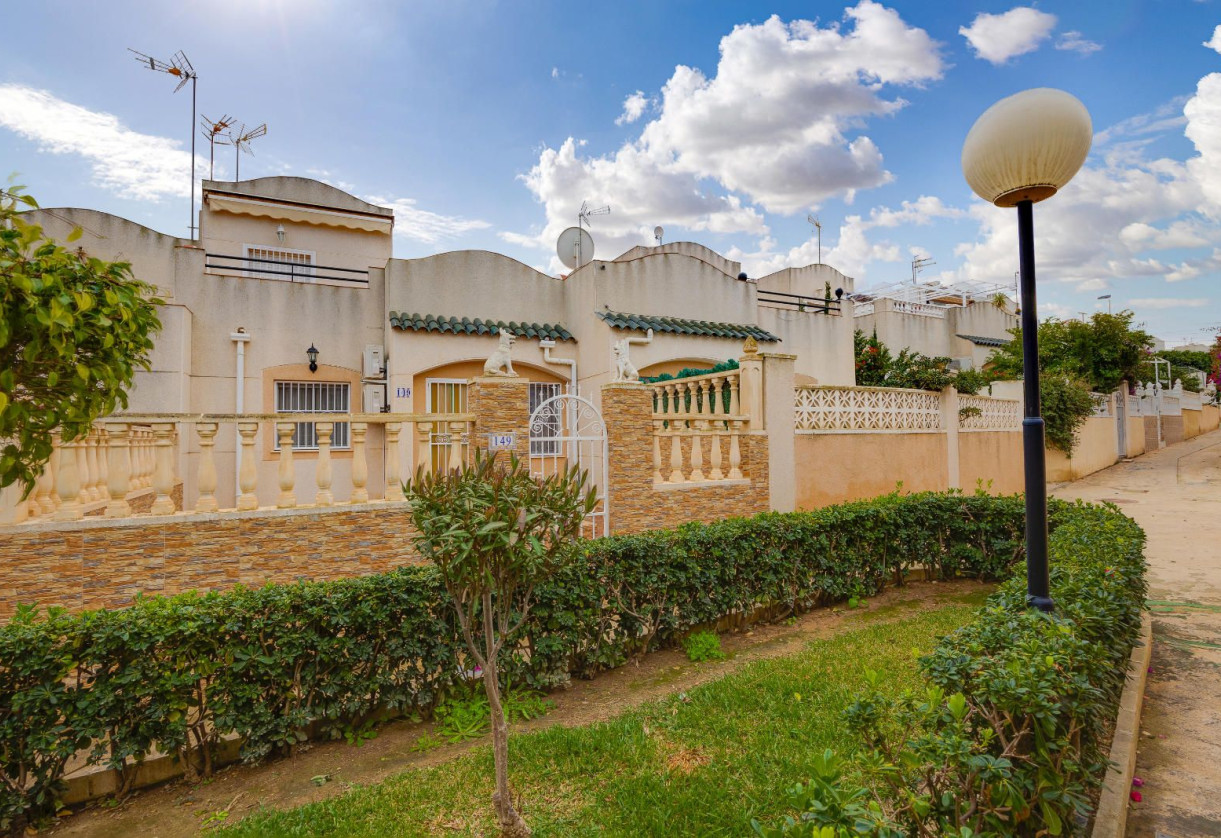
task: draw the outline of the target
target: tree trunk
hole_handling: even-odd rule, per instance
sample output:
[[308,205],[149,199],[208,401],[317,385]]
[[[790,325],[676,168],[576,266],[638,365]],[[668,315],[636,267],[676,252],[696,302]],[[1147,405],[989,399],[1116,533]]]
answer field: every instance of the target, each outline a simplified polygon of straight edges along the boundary
[[499,688],[497,647],[494,639],[490,595],[485,592],[483,605],[486,663],[483,669],[483,680],[489,703],[493,742],[495,774],[495,791],[493,795],[493,802],[502,836],[506,838],[526,838],[533,833],[513,805],[508,777],[508,727],[506,722]]

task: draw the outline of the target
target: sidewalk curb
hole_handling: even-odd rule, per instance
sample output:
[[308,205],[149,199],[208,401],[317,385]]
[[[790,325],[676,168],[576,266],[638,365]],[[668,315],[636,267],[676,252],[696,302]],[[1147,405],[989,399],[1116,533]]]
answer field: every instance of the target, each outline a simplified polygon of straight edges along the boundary
[[1152,627],[1149,612],[1143,612],[1139,644],[1133,648],[1126,681],[1116,718],[1115,729],[1109,756],[1112,763],[1105,776],[1090,838],[1124,838],[1126,827],[1129,797],[1135,766],[1140,733],[1140,719],[1152,647]]

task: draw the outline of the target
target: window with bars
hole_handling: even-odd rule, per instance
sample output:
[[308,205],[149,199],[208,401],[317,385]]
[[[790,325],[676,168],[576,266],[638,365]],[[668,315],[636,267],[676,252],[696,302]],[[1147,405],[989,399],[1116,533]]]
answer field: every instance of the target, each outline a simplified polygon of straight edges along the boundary
[[[306,382],[276,381],[275,386],[275,413],[289,413],[350,414],[350,384],[334,382]],[[297,422],[293,437],[293,448],[297,450],[317,450],[317,435],[315,422]],[[350,449],[349,423],[336,421],[334,425],[331,443],[333,449]],[[279,450],[278,435],[274,450]]]
[[[530,456],[557,456],[561,454],[559,438],[561,431],[561,417],[558,412],[540,417],[540,422],[537,427],[531,422],[529,450]],[[529,407],[532,418],[536,409],[549,399],[562,394],[561,385],[557,383],[548,383],[530,382],[529,387]]]
[[312,281],[315,275],[315,253],[309,252],[250,245],[245,245],[245,276],[253,278]]

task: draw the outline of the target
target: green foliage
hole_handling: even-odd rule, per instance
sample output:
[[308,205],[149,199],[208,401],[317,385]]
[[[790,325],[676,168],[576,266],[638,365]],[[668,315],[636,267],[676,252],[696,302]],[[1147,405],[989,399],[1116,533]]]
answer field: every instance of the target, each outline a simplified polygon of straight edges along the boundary
[[[486,693],[471,690],[446,699],[436,707],[434,714],[437,724],[436,735],[445,742],[454,743],[481,736],[488,731],[491,719],[491,710]],[[510,690],[503,692],[504,715],[509,722],[526,721],[543,717],[554,706],[545,696],[534,690]],[[427,738],[422,736],[425,751],[434,744]]]
[[1043,374],[1040,380],[1040,394],[1041,410],[1045,425],[1046,444],[1070,455],[1076,445],[1078,432],[1094,409],[1094,400],[1085,383],[1057,374]]
[[689,659],[693,662],[715,661],[724,660],[726,656],[721,647],[720,637],[714,632],[710,631],[699,631],[688,636],[683,642],[683,647]]
[[1139,636],[1146,591],[1143,531],[1114,508],[1077,505],[1064,511],[1050,542],[1052,594],[1057,609],[1050,617],[1027,607],[1024,573],[1013,577],[992,597],[975,622],[945,637],[933,652],[919,659],[928,686],[895,698],[881,694],[879,673],[867,672],[867,693],[848,710],[845,719],[865,744],[855,766],[867,785],[847,781],[836,765],[793,793],[801,818],[759,833],[768,836],[821,834],[798,828],[806,823],[838,829],[833,835],[928,838],[946,835],[1031,836],[1079,834],[1106,768],[1106,736],[1123,688],[1128,657]]
[[[160,329],[152,287],[133,278],[128,263],[110,263],[64,248],[44,236],[41,227],[23,221],[18,207],[37,208],[34,199],[15,188],[0,191],[0,443],[0,488],[19,481],[27,494],[50,456],[55,433],[72,440],[86,433],[94,419],[127,404],[125,389],[131,385],[136,367],[148,369],[153,334]],[[81,233],[77,229],[67,240],[74,241]]]
[[975,395],[998,379],[996,373],[992,370],[963,369],[958,371],[954,376],[953,383],[958,392],[969,395]]
[[644,383],[654,383],[721,372],[733,371],[739,369],[739,362],[735,359],[727,359],[726,361],[716,364],[712,367],[707,369],[683,368],[676,374],[662,373],[656,376],[643,377],[639,380]]
[[1173,366],[1177,367],[1188,368],[1206,373],[1210,371],[1214,363],[1214,359],[1209,351],[1191,351],[1179,349],[1169,349],[1157,351],[1158,357],[1165,359]]
[[896,356],[877,338],[876,330],[868,339],[860,329],[854,333],[854,344],[857,385],[932,390],[940,390],[956,381],[949,369],[950,358],[946,357],[930,357],[906,348]]
[[[1133,312],[1122,311],[1116,314],[1096,313],[1089,321],[1048,319],[1039,325],[1039,369],[1043,374],[1056,373],[1085,381],[1088,389],[1103,393],[1112,393],[1123,381],[1136,382],[1139,366],[1144,362],[1154,339],[1146,332],[1132,327]],[[1004,377],[1019,378],[1023,375],[1021,328],[1011,329],[1012,340],[991,355],[989,364]]]
[[[306,732],[338,739],[360,729],[379,709],[426,713],[467,686],[471,655],[439,568],[419,565],[367,577],[140,599],[127,609],[71,614],[24,609],[0,630],[0,829],[54,811],[65,764],[76,752],[127,777],[126,759],[141,760],[155,750],[177,754],[190,771],[208,775],[221,736],[239,735],[246,762],[290,754],[306,739]],[[928,493],[881,498],[799,513],[776,513],[577,543],[576,555],[535,588],[516,640],[500,654],[501,681],[536,691],[620,665],[634,656],[678,644],[697,626],[712,625],[727,617],[782,620],[815,607],[874,594],[887,582],[901,583],[911,567],[926,567],[938,579],[962,574],[997,579],[1021,556],[1024,510],[1021,497]],[[1052,525],[1056,527],[1066,507],[1052,501]],[[454,502],[455,516],[464,516],[470,497]],[[510,690],[504,704],[511,715],[515,700]]]
[[[645,377],[640,380],[645,383],[654,383],[680,379],[721,372],[726,372],[739,369],[739,362],[733,358],[707,369],[684,368],[675,375],[664,373],[651,377]],[[654,396],[654,410],[658,412],[669,412],[670,393],[664,393]],[[731,391],[729,387],[723,387],[721,395],[722,405],[716,409],[718,413],[729,413],[731,405]],[[689,411],[693,408],[692,399],[698,397],[687,394],[684,398],[684,410]]]

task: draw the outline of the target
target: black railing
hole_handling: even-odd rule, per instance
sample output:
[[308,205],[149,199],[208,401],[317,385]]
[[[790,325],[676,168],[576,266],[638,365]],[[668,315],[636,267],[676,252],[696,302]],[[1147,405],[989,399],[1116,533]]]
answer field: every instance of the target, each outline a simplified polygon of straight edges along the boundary
[[239,270],[254,278],[275,278],[284,277],[293,282],[314,282],[318,280],[335,281],[360,285],[368,285],[368,270],[333,267],[296,263],[290,261],[241,256],[229,256],[210,252],[206,254],[205,268],[229,271]]
[[803,311],[824,314],[839,314],[841,310],[841,299],[819,298],[773,291],[759,290],[756,295],[759,303],[788,310]]

